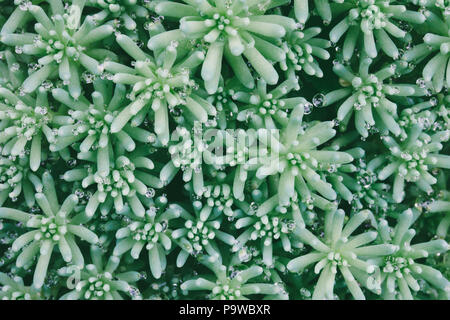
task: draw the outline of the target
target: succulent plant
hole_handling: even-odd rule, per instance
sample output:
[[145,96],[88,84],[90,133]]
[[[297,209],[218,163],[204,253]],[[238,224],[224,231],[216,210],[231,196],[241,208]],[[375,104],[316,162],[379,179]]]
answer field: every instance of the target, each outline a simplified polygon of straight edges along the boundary
[[[110,149],[116,145],[129,152],[136,150],[136,143],[147,143],[154,142],[156,138],[154,134],[144,129],[127,125],[122,131],[111,133],[112,124],[120,111],[116,110],[121,107],[125,99],[125,87],[119,84],[114,87],[110,83],[103,80],[96,80],[93,85],[97,90],[92,93],[91,98],[92,102],[85,97],[81,97],[77,100],[72,99],[68,92],[59,88],[52,91],[53,97],[63,105],[68,108],[67,115],[56,115],[53,121],[53,127],[57,127],[57,136],[49,147],[54,153],[70,146],[76,146],[79,155],[85,154],[89,152],[96,153],[98,163],[105,162],[105,167],[107,167],[108,158],[106,157]],[[79,145],[76,142],[82,141]]]
[[187,57],[182,61],[177,63],[177,42],[172,42],[166,50],[154,58],[144,52],[127,35],[120,34],[115,37],[119,45],[134,59],[134,69],[112,61],[105,63],[105,70],[115,73],[112,80],[116,83],[131,85],[133,89],[129,95],[132,102],[120,112],[111,125],[111,132],[118,132],[132,119],[132,125],[138,126],[150,110],[154,112],[154,130],[163,145],[167,145],[169,141],[169,109],[182,105],[191,112],[196,120],[202,122],[206,121],[208,113],[216,114],[214,108],[203,99],[193,94],[191,98],[190,94],[195,83],[189,76],[189,68],[194,68],[201,63],[204,57],[202,51],[197,51]]
[[369,131],[373,126],[382,132],[390,132],[397,136],[401,133],[400,125],[396,122],[397,114],[397,104],[393,102],[391,97],[417,96],[422,96],[426,94],[425,90],[415,85],[405,84],[391,84],[387,80],[393,76],[396,69],[396,65],[392,64],[385,67],[374,73],[370,73],[369,69],[372,63],[372,59],[365,58],[360,61],[358,73],[354,73],[350,68],[338,62],[333,66],[333,70],[339,77],[341,84],[344,88],[335,90],[330,92],[325,95],[321,95],[321,99],[316,104],[316,106],[328,106],[338,101],[345,99],[343,103],[339,106],[337,113],[337,119],[345,129],[351,117],[354,114],[356,130],[364,137],[369,136]]
[[302,126],[302,120],[304,112],[304,104],[297,104],[292,111],[286,125],[282,130],[279,137],[272,135],[269,130],[260,131],[257,138],[268,145],[269,153],[266,159],[258,159],[261,163],[257,163],[256,178],[262,179],[275,174],[280,173],[278,192],[280,205],[287,205],[296,192],[300,193],[300,198],[305,200],[311,198],[311,193],[316,192],[325,198],[332,201],[336,199],[336,192],[332,189],[331,184],[323,180],[316,171],[320,163],[328,163],[336,165],[344,164],[353,161],[353,158],[348,154],[344,152],[333,152],[318,150],[316,148],[333,137],[337,133],[333,128],[334,122],[330,121],[317,123],[304,129]]
[[119,26],[123,26],[126,30],[134,31],[137,27],[139,22],[137,18],[144,18],[148,17],[148,12],[146,8],[142,5],[141,1],[135,0],[127,0],[123,1],[113,0],[88,0],[86,3],[87,6],[91,6],[102,10],[93,15],[93,18],[97,21],[101,22],[107,19],[113,18],[119,20],[118,22]]
[[301,88],[298,83],[298,79],[294,77],[290,77],[272,90],[268,92],[266,81],[262,79],[257,81],[256,88],[251,91],[245,90],[243,91],[236,89],[232,97],[235,101],[245,105],[242,107],[238,106],[239,112],[237,118],[240,121],[250,121],[255,127],[259,127],[264,121],[266,117],[270,117],[276,121],[286,121],[287,113],[285,110],[291,109],[300,104],[307,104],[307,101],[301,97],[297,97],[287,98],[290,92],[297,91]]
[[9,199],[14,202],[16,202],[22,193],[26,202],[29,207],[32,207],[35,203],[35,199],[34,195],[35,191],[42,192],[43,185],[38,177],[30,171],[28,158],[24,156],[25,157],[0,157],[0,205],[2,205]]
[[[135,216],[127,206],[126,211],[119,213],[128,217],[127,225],[117,230],[116,237],[118,240],[116,246],[113,251],[114,255],[120,256],[129,250],[133,259],[138,259],[143,249],[148,250],[148,257],[151,273],[157,279],[159,279],[167,264],[166,257],[166,252],[172,248],[171,231],[169,228],[169,221],[180,216],[180,210],[178,206],[174,205],[170,205],[164,210],[167,199],[160,197],[154,202],[150,200],[147,206],[149,207],[146,211],[144,217]],[[155,202],[161,205],[154,204]]]
[[0,0],[0,257],[0,298],[36,300],[125,300],[262,299],[267,300],[358,299],[389,300],[396,299],[449,300],[450,153],[450,36],[450,1],[443,0]]
[[401,23],[422,24],[427,18],[420,12],[410,10],[404,5],[394,3],[397,1],[369,0],[355,1],[353,0],[337,4],[332,8],[339,14],[344,12],[347,16],[334,26],[330,33],[330,40],[336,44],[346,33],[342,49],[343,59],[350,60],[359,41],[362,40],[362,50],[369,58],[375,58],[378,54],[378,50],[382,50],[385,54],[395,60],[399,58],[400,52],[398,48],[391,37],[403,40],[408,37],[408,33],[402,29]]
[[0,136],[0,140],[3,145],[2,150],[2,155],[15,157],[20,156],[24,156],[27,150],[29,150],[30,170],[37,171],[41,163],[43,147],[42,148],[43,141],[53,142],[55,138],[55,134],[49,127],[53,117],[53,112],[48,105],[47,90],[40,86],[36,98],[29,97],[19,97],[9,90],[5,88],[0,88],[0,97],[4,99],[4,103],[0,106],[0,126],[4,127]]
[[299,247],[299,242],[295,239],[293,231],[297,225],[303,223],[303,220],[300,208],[296,203],[292,203],[289,207],[279,206],[278,194],[267,199],[261,192],[254,191],[253,194],[253,199],[258,200],[258,208],[254,209],[251,205],[247,203],[240,204],[242,214],[236,217],[235,227],[239,230],[245,230],[237,237],[232,249],[237,252],[247,245],[248,242],[260,242],[257,246],[262,253],[263,263],[267,266],[274,266],[274,250],[281,246],[284,251],[292,253],[293,247]]
[[[101,156],[100,161],[96,162],[97,158],[91,153],[87,152],[83,153],[86,160],[94,161],[94,164],[88,164],[66,171],[62,178],[67,182],[81,181],[82,187],[87,188],[92,185],[96,185],[92,196],[90,197],[85,209],[85,213],[86,218],[91,218],[99,208],[101,215],[107,215],[113,206],[118,213],[122,210],[127,203],[135,214],[140,217],[145,216],[145,209],[139,197],[151,197],[152,189],[162,187],[161,181],[156,177],[148,172],[154,168],[153,162],[147,157],[136,151],[125,156],[125,150],[115,156],[108,147],[105,154]],[[113,160],[114,156],[118,157]]]
[[76,271],[69,267],[62,268],[57,272],[63,276],[72,276],[77,271],[78,281],[73,289],[59,298],[62,300],[123,300],[123,292],[129,297],[133,288],[130,284],[139,280],[140,276],[138,272],[117,272],[121,260],[116,256],[112,255],[106,260],[102,251],[98,246],[91,245],[90,252],[92,263],[86,265],[81,269]]
[[181,288],[188,291],[199,290],[206,290],[211,292],[207,296],[213,300],[240,300],[246,298],[247,295],[257,294],[262,295],[275,294],[282,290],[277,285],[268,283],[258,283],[248,282],[249,280],[258,276],[263,272],[263,268],[256,266],[252,266],[244,270],[230,272],[230,268],[223,265],[217,257],[213,256],[203,256],[200,261],[212,271],[215,277],[210,280],[208,276],[200,276],[196,279],[188,280],[181,285]]
[[184,208],[177,206],[180,216],[184,220],[183,224],[173,230],[172,237],[181,249],[178,253],[176,263],[177,267],[183,267],[189,256],[208,255],[212,257],[220,257],[220,252],[217,239],[229,246],[233,245],[235,241],[233,236],[220,230],[223,218],[218,211],[213,212],[212,207],[208,205],[204,205],[199,201],[193,202],[194,212],[194,216]]
[[430,167],[445,168],[450,168],[450,156],[438,153],[442,148],[442,142],[447,142],[450,138],[448,130],[439,131],[430,136],[419,126],[415,125],[408,131],[408,139],[399,143],[390,136],[383,136],[381,140],[386,147],[390,150],[391,154],[389,159],[389,163],[386,163],[386,158],[378,156],[371,161],[368,166],[372,172],[378,171],[378,179],[382,181],[394,175],[393,186],[393,199],[398,203],[405,199],[405,182],[413,182],[424,192],[429,194],[433,191],[431,186],[437,182],[436,178],[428,172]]
[[[221,72],[223,56],[235,73],[237,78],[248,88],[253,88],[255,84],[251,73],[242,56],[246,58],[259,75],[269,84],[274,84],[278,83],[279,75],[270,62],[273,56],[269,54],[271,48],[276,47],[269,42],[285,37],[287,31],[294,30],[297,26],[293,19],[277,15],[266,15],[265,11],[280,4],[276,1],[257,2],[251,1],[243,1],[229,2],[221,0],[207,1],[183,1],[187,4],[167,1],[156,2],[154,9],[156,13],[166,17],[181,18],[179,28],[149,39],[148,47],[154,51],[162,48],[172,41],[194,40],[205,47],[207,52],[202,66],[201,75],[205,83],[206,90],[211,94],[217,90]],[[257,48],[257,42],[261,42],[262,50]],[[260,38],[266,37],[269,41]]]
[[449,35],[450,25],[447,17],[448,15],[448,9],[441,19],[441,14],[428,9],[425,14],[430,32],[426,33],[423,37],[423,43],[417,45],[408,50],[403,57],[404,60],[419,63],[431,55],[434,56],[426,62],[422,72],[423,78],[425,82],[432,82],[433,89],[437,92],[440,92],[444,87],[447,88],[450,86],[450,78],[447,71],[447,67],[450,56],[450,40]]
[[29,286],[25,286],[24,281],[21,277],[17,276],[11,277],[4,273],[0,273],[0,284],[2,285],[0,293],[0,300],[40,300],[41,296],[39,291],[34,288]]
[[38,256],[37,262],[34,274],[33,285],[37,288],[42,287],[45,279],[54,247],[57,247],[65,262],[72,262],[76,265],[80,266],[84,264],[84,258],[75,240],[75,236],[83,240],[94,244],[98,242],[98,237],[94,233],[84,226],[77,222],[77,216],[71,217],[71,213],[78,202],[77,196],[73,195],[68,196],[62,204],[59,204],[53,178],[47,171],[42,175],[42,182],[43,188],[42,192],[35,194],[36,201],[42,211],[42,214],[32,214],[24,212],[20,210],[4,207],[0,208],[0,217],[4,219],[10,219],[22,223],[23,227],[33,229],[25,233],[16,239],[12,245],[13,251],[23,250],[17,258],[16,263],[17,267],[27,267],[34,264],[34,258]]
[[324,233],[323,237],[318,238],[303,225],[297,226],[296,233],[301,240],[313,248],[312,252],[293,259],[288,263],[287,268],[292,272],[302,271],[310,265],[315,263],[313,272],[320,275],[313,293],[313,299],[333,299],[334,295],[333,290],[337,272],[340,271],[351,294],[356,299],[365,299],[365,295],[361,289],[360,284],[379,294],[381,290],[374,276],[377,267],[366,258],[381,257],[394,253],[396,246],[390,244],[368,245],[376,239],[377,231],[369,231],[353,236],[352,234],[369,216],[369,211],[362,211],[354,215],[344,225],[345,215],[344,210],[330,211],[325,218]]
[[382,291],[385,299],[393,299],[398,298],[402,300],[413,300],[412,290],[415,292],[422,290],[417,279],[423,279],[440,290],[446,291],[450,291],[450,282],[443,276],[441,272],[434,268],[415,261],[427,257],[430,255],[438,254],[447,251],[449,246],[447,242],[441,239],[413,244],[411,244],[416,234],[415,229],[409,229],[416,218],[412,210],[408,209],[398,216],[396,228],[390,228],[386,220],[381,220],[379,224],[379,235],[383,243],[388,243],[394,245],[397,249],[394,253],[374,260],[376,264],[380,267],[381,275],[380,274],[383,289]]
[[[108,23],[97,27],[92,16],[87,16],[82,20],[82,13],[85,1],[74,1],[66,12],[62,1],[52,1],[50,7],[52,19],[47,14],[43,8],[37,5],[28,5],[25,10],[31,14],[36,21],[34,25],[34,32],[18,33],[7,32],[3,29],[0,39],[4,44],[15,47],[15,53],[36,56],[37,62],[41,67],[26,78],[23,82],[21,88],[24,93],[31,93],[43,82],[47,79],[52,79],[55,73],[67,85],[72,96],[77,99],[81,95],[80,72],[80,66],[92,74],[99,74],[103,71],[99,60],[115,59],[116,55],[112,52],[99,46],[94,47],[93,44],[99,42],[112,34],[114,30],[113,26]],[[18,19],[14,14],[8,19]]]
[[331,43],[329,40],[315,37],[322,32],[320,27],[311,27],[306,29],[290,31],[286,36],[286,40],[281,43],[281,48],[285,53],[285,58],[280,63],[280,68],[288,74],[288,77],[294,77],[297,72],[302,71],[310,76],[316,76],[319,78],[323,78],[323,72],[318,59],[327,60],[331,57],[327,49],[331,47]]

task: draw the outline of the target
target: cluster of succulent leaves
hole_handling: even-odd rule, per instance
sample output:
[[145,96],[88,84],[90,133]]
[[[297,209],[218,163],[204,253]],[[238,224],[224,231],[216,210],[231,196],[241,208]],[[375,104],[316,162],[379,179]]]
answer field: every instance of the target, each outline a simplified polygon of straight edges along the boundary
[[[0,14],[0,299],[450,299],[449,225],[450,218],[450,1],[440,0],[2,0]],[[263,141],[269,132],[278,131],[254,162],[254,148],[230,143],[228,129],[257,132],[254,139]],[[198,128],[216,129],[214,137],[197,137]],[[227,150],[224,156],[213,152],[216,148]]]

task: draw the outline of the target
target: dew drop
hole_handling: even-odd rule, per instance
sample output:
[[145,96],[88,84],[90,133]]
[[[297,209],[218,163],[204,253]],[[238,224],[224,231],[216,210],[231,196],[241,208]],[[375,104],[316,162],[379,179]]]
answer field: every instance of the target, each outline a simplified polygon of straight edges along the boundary
[[319,108],[324,106],[324,104],[325,96],[321,93],[317,93],[312,99],[312,103],[314,106]]

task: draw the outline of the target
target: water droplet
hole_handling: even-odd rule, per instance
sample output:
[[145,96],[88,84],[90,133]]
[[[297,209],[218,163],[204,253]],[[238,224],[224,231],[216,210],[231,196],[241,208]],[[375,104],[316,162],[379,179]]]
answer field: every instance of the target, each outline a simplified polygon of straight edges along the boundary
[[304,114],[307,115],[311,113],[313,108],[313,104],[309,103],[308,103],[304,105]]
[[155,190],[152,188],[148,188],[145,194],[146,197],[149,198],[153,198],[155,195]]
[[319,108],[324,106],[324,104],[325,96],[321,93],[317,93],[312,99],[312,103],[314,106]]

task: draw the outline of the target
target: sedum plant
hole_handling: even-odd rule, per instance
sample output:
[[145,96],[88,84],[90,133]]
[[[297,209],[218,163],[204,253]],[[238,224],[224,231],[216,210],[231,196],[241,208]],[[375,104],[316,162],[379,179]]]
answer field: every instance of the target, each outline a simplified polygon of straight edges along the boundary
[[77,222],[77,216],[71,216],[74,208],[77,205],[78,199],[75,195],[71,195],[66,198],[62,204],[59,204],[53,178],[47,171],[42,177],[42,192],[35,194],[36,201],[42,211],[42,214],[32,214],[15,209],[4,207],[0,208],[0,217],[4,219],[8,219],[20,222],[24,227],[32,230],[23,234],[14,241],[12,245],[13,251],[22,251],[15,262],[17,267],[28,267],[34,264],[34,257],[38,256],[33,279],[33,285],[37,288],[42,287],[45,279],[54,247],[57,247],[60,254],[65,262],[72,262],[79,266],[84,264],[84,258],[75,240],[75,236],[83,240],[94,244],[98,242],[98,236],[91,231]]
[[[354,212],[358,212],[365,208],[378,212],[385,212],[392,201],[389,191],[390,185],[379,181],[375,173],[368,167],[364,149],[360,147],[356,147],[348,150],[345,147],[354,142],[359,136],[357,132],[353,132],[342,136],[333,140],[331,144],[327,149],[336,151],[344,150],[357,160],[353,163],[346,164],[336,168],[332,166],[328,166],[327,170],[329,174],[329,178],[331,183],[341,198],[351,205]],[[372,223],[375,216],[371,215]]]
[[257,82],[255,89],[249,92],[246,90],[242,91],[237,89],[233,96],[235,101],[244,104],[237,116],[237,119],[241,121],[250,121],[256,128],[260,127],[267,117],[270,117],[272,121],[285,121],[287,117],[286,109],[291,109],[300,104],[306,104],[307,102],[303,97],[285,98],[292,91],[296,91],[300,89],[297,78],[293,77],[290,77],[272,90],[268,91],[267,88],[267,82],[262,79]]
[[[412,61],[418,63],[422,61],[428,57],[433,56],[425,64],[422,72],[424,82],[432,82],[433,91],[439,92],[444,88],[448,88],[450,79],[447,66],[450,55],[449,50],[450,43],[449,33],[450,27],[448,19],[448,9],[442,14],[435,10],[427,10],[425,13],[429,30],[430,31],[423,36],[423,43],[413,47],[405,53],[403,58],[407,61]],[[437,9],[442,6],[436,5]]]
[[[126,211],[119,214],[129,217],[127,220],[127,225],[117,230],[116,237],[118,240],[113,252],[117,257],[128,251],[134,259],[138,259],[143,249],[147,250],[149,263],[152,274],[156,279],[159,279],[167,264],[166,257],[166,251],[170,250],[172,246],[171,234],[172,230],[168,229],[170,220],[180,217],[180,210],[177,205],[170,205],[165,211],[164,209],[167,199],[163,197],[159,197],[155,202],[151,201],[147,204],[148,208],[145,213],[145,217],[136,217],[127,206]],[[158,212],[159,211],[164,211],[164,213]]]
[[91,152],[96,154],[96,159],[98,163],[104,163],[104,167],[108,167],[109,159],[108,155],[110,150],[116,145],[129,152],[136,150],[136,143],[149,143],[155,141],[155,135],[145,129],[129,126],[118,132],[114,133],[111,132],[112,124],[119,113],[118,109],[125,100],[125,88],[122,84],[114,87],[110,83],[100,80],[93,83],[97,91],[92,92],[90,101],[85,96],[75,100],[70,96],[68,92],[60,88],[52,90],[53,97],[65,107],[68,109],[68,115],[56,115],[53,121],[53,126],[57,131],[57,136],[51,144],[49,148],[54,152],[60,151],[67,147],[76,147],[79,156]]
[[421,290],[418,280],[424,280],[439,290],[447,292],[450,290],[450,282],[444,277],[440,271],[434,268],[416,261],[427,257],[447,251],[449,246],[447,242],[441,239],[418,243],[411,244],[416,234],[415,229],[409,229],[413,223],[415,219],[413,211],[409,209],[398,216],[396,228],[390,228],[386,220],[381,220],[379,224],[379,234],[381,242],[393,244],[397,249],[395,253],[375,260],[381,271],[380,279],[383,287],[382,291],[385,299],[393,299],[397,296],[402,300],[413,300],[413,294]]
[[32,171],[37,171],[40,166],[43,152],[42,144],[46,140],[51,143],[55,140],[55,135],[49,126],[53,117],[53,113],[48,104],[47,90],[41,86],[35,98],[28,96],[18,96],[6,88],[0,88],[0,96],[4,102],[0,107],[0,125],[3,129],[0,138],[3,145],[2,150],[2,155],[15,157],[25,155],[25,150],[29,150],[29,166]]
[[266,199],[261,192],[255,191],[252,198],[256,200],[259,205],[256,209],[247,203],[240,204],[241,210],[241,214],[237,216],[235,224],[236,229],[240,230],[245,229],[236,239],[236,243],[233,246],[232,250],[238,252],[246,247],[249,242],[261,242],[257,246],[262,253],[262,261],[264,265],[271,267],[275,265],[274,256],[274,251],[280,245],[285,252],[291,252],[294,247],[301,246],[294,236],[294,230],[297,225],[304,223],[299,205],[294,202],[288,206],[280,206],[279,203],[278,195]]
[[127,0],[123,1],[111,0],[103,1],[105,0],[88,0],[86,3],[87,6],[91,6],[100,10],[100,11],[94,14],[93,17],[96,21],[101,22],[113,18],[118,20],[119,26],[123,26],[127,30],[134,31],[137,27],[139,22],[139,18],[143,19],[148,17],[148,12],[146,8],[141,4],[141,1],[135,0]]
[[421,13],[414,10],[409,10],[405,5],[397,4],[397,1],[369,0],[355,1],[351,1],[343,2],[342,5],[334,5],[333,9],[339,14],[345,11],[346,17],[337,23],[330,32],[330,40],[336,44],[345,34],[342,50],[343,58],[348,61],[352,56],[359,41],[363,42],[361,50],[370,58],[374,58],[378,55],[378,51],[381,50],[389,57],[395,60],[399,58],[400,53],[399,49],[393,40],[396,38],[401,40],[408,37],[408,33],[398,26],[401,23],[410,23],[416,25],[423,23],[427,18]]
[[[117,272],[121,260],[116,256],[112,255],[106,260],[102,251],[99,247],[92,245],[90,251],[92,263],[86,265],[79,271],[79,281],[73,289],[60,297],[61,300],[123,300],[123,294],[130,296],[132,289],[131,285],[139,279],[139,273],[135,272]],[[69,267],[65,267],[57,271],[63,276],[71,276],[74,271]]]
[[11,50],[5,50],[0,52],[0,66],[2,75],[0,80],[2,88],[4,88],[14,92],[15,94],[19,93],[18,89],[21,85],[25,77],[24,69],[20,62]]
[[449,238],[450,214],[449,172],[450,166],[449,21],[450,5],[446,0],[7,0],[0,0],[0,298],[14,300],[161,300],[225,299],[306,300],[313,299],[446,300],[450,298]]
[[344,88],[335,90],[321,96],[315,105],[324,106],[328,106],[338,101],[345,99],[339,107],[337,111],[337,118],[341,126],[347,126],[350,119],[354,113],[355,127],[362,137],[368,137],[370,128],[375,127],[382,132],[390,132],[397,136],[401,133],[400,125],[396,122],[397,114],[397,104],[393,102],[391,97],[416,96],[421,96],[425,94],[424,90],[418,86],[407,84],[398,84],[384,83],[395,74],[396,65],[392,64],[381,69],[375,73],[371,73],[369,69],[373,60],[369,58],[365,58],[360,61],[357,75],[349,68],[338,62],[333,67],[334,72],[338,75],[341,83]]
[[[264,12],[286,1],[239,1],[229,2],[222,0],[209,1],[184,1],[185,4],[176,2],[166,1],[156,2],[154,11],[162,16],[174,18],[180,18],[179,28],[149,39],[148,47],[154,51],[162,48],[172,41],[188,40],[192,39],[204,45],[206,53],[200,74],[205,83],[206,90],[211,94],[217,90],[220,77],[223,57],[224,57],[242,84],[249,88],[253,88],[255,84],[252,75],[243,58],[244,56],[260,76],[269,84],[277,84],[279,77],[278,73],[269,61],[273,56],[270,52],[278,49],[270,42],[284,37],[287,31],[295,30],[296,25],[293,19],[279,15],[266,15]],[[266,37],[269,41],[262,39]]]
[[16,202],[22,194],[28,206],[31,207],[35,204],[35,199],[34,195],[35,191],[42,192],[43,185],[39,178],[30,170],[28,158],[24,156],[25,157],[0,157],[0,203],[2,206],[9,198],[12,202]]
[[380,157],[374,158],[368,165],[372,171],[378,170],[378,179],[385,180],[394,174],[393,185],[393,198],[397,203],[402,202],[405,195],[405,182],[414,182],[423,192],[432,193],[432,185],[436,183],[437,179],[429,173],[429,167],[445,168],[449,168],[450,164],[450,156],[438,153],[442,148],[442,142],[448,141],[450,137],[448,131],[438,131],[431,136],[425,133],[420,126],[414,125],[408,133],[408,139],[399,144],[395,139],[390,136],[383,136],[382,141],[387,148],[391,151],[391,157],[389,163],[386,163],[386,158]]
[[127,35],[120,34],[115,37],[119,45],[135,60],[134,69],[114,62],[106,62],[105,69],[116,74],[111,79],[116,83],[132,85],[132,91],[130,95],[132,101],[114,120],[110,126],[113,133],[119,132],[133,117],[135,127],[139,125],[151,110],[154,114],[154,130],[163,145],[167,145],[169,141],[169,109],[183,104],[192,114],[197,121],[205,122],[209,112],[215,114],[214,108],[203,99],[195,95],[190,98],[190,92],[195,83],[189,76],[189,68],[194,68],[201,63],[204,57],[202,52],[197,51],[187,57],[181,62],[177,63],[177,42],[172,42],[161,54],[154,58],[143,52]]
[[376,293],[380,293],[379,284],[374,276],[377,270],[375,265],[367,260],[374,257],[388,255],[394,252],[396,247],[390,244],[370,245],[377,237],[377,231],[368,231],[352,236],[353,232],[369,217],[369,211],[360,211],[344,223],[345,215],[344,210],[329,211],[325,218],[324,233],[323,237],[318,238],[303,225],[297,226],[296,235],[304,242],[313,248],[312,252],[293,259],[286,265],[290,272],[300,272],[310,265],[314,263],[314,273],[320,275],[312,296],[313,299],[333,299],[334,295],[333,290],[335,283],[336,275],[339,270],[343,277],[346,285],[354,299],[365,299],[365,295],[361,289],[360,284]]
[[91,218],[99,208],[101,215],[107,215],[113,207],[119,213],[127,203],[135,214],[140,217],[145,216],[145,209],[139,196],[150,197],[154,188],[162,187],[159,179],[147,172],[155,167],[153,162],[148,158],[139,154],[138,152],[128,154],[128,157],[124,155],[125,151],[120,152],[115,160],[111,159],[114,155],[109,148],[104,158],[99,162],[95,162],[97,159],[93,154],[88,152],[84,153],[85,159],[89,161],[94,161],[93,165],[88,164],[83,166],[66,171],[62,178],[67,182],[80,181],[83,188],[87,188],[92,185],[96,186],[91,197],[86,205],[84,214],[86,218]]
[[0,300],[41,300],[40,293],[34,288],[29,286],[25,286],[24,281],[21,277],[17,276],[11,277],[4,273],[0,273],[0,283],[2,286],[0,293]]
[[328,60],[330,55],[327,49],[331,47],[331,43],[329,40],[315,37],[322,32],[320,27],[313,27],[301,30],[296,29],[285,36],[286,40],[282,42],[281,47],[285,52],[285,58],[280,63],[280,68],[287,73],[288,73],[289,77],[295,77],[296,72],[302,71],[308,75],[311,76],[323,77],[323,70],[321,69],[319,59],[324,60]]
[[[270,154],[261,164],[256,164],[257,169],[255,175],[259,180],[275,174],[280,173],[278,191],[280,205],[287,205],[297,191],[304,200],[310,198],[312,192],[317,192],[326,199],[332,201],[336,199],[336,192],[332,189],[331,184],[323,180],[316,171],[320,163],[330,163],[338,165],[350,162],[354,159],[350,155],[344,152],[331,152],[316,149],[316,148],[333,137],[337,132],[333,129],[334,121],[317,123],[305,129],[302,128],[302,120],[304,113],[304,104],[299,104],[294,107],[286,126],[281,132],[280,137],[268,136],[271,134],[266,131],[261,131],[258,139],[267,141]],[[280,153],[274,152],[276,149]]]
[[[24,33],[10,33],[2,32],[1,41],[8,46],[14,46],[17,53],[35,56],[38,63],[41,67],[27,77],[22,84],[22,90],[26,93],[31,93],[43,82],[47,79],[53,79],[55,73],[67,85],[72,96],[77,99],[81,94],[80,73],[80,66],[93,74],[101,74],[101,68],[99,59],[116,58],[115,54],[110,51],[99,46],[94,47],[93,43],[97,43],[112,34],[115,29],[109,23],[97,27],[93,18],[89,16],[81,20],[85,0],[73,1],[66,13],[62,1],[51,1],[50,9],[52,14],[50,18],[42,7],[35,5],[30,5],[26,9],[35,19],[34,29]],[[9,19],[15,19],[14,15]]]
[[236,271],[230,271],[231,268],[223,265],[218,258],[214,256],[210,257],[205,256],[200,261],[212,271],[215,277],[205,277],[200,276],[196,279],[184,281],[181,285],[181,289],[189,291],[198,290],[206,290],[211,292],[208,295],[209,299],[214,300],[240,300],[246,298],[247,295],[258,294],[263,295],[276,294],[281,291],[281,288],[274,284],[266,283],[260,283],[248,282],[249,280],[258,276],[264,271],[260,266],[253,266],[244,270]]
[[176,260],[176,266],[180,268],[184,266],[189,256],[208,255],[212,257],[220,257],[220,251],[217,239],[229,246],[233,245],[235,241],[233,236],[220,230],[223,218],[220,214],[220,212],[214,211],[212,207],[208,205],[204,205],[199,201],[193,202],[194,211],[194,215],[190,213],[180,206],[176,206],[180,216],[183,220],[181,225],[173,230],[172,237],[181,249],[178,254]]

